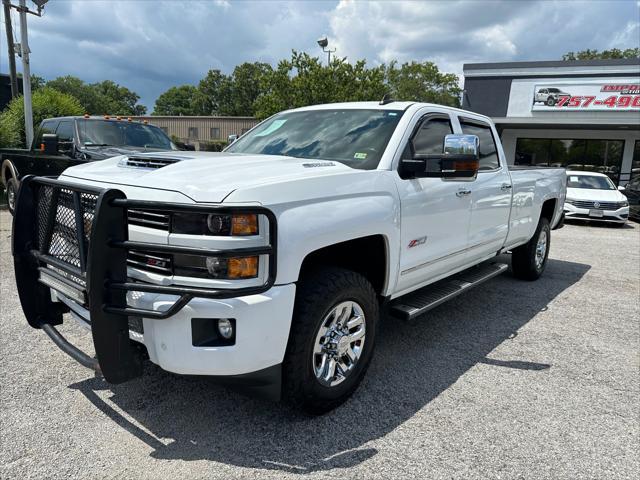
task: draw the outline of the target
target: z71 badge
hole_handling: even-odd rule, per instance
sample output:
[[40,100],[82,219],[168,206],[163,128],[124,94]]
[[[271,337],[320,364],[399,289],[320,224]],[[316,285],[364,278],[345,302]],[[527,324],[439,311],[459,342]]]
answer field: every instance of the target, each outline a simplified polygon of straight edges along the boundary
[[408,248],[412,248],[417,246],[425,244],[427,240],[427,236],[425,236],[410,241],[408,245]]

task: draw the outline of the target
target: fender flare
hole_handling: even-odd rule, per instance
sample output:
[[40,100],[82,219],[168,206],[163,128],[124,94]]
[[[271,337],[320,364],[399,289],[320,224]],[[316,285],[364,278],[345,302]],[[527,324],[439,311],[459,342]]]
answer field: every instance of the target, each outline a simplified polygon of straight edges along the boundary
[[2,183],[6,188],[9,179],[13,177],[17,182],[19,177],[17,169],[10,159],[6,159],[2,162],[1,171],[0,169],[1,174],[0,178],[1,178]]

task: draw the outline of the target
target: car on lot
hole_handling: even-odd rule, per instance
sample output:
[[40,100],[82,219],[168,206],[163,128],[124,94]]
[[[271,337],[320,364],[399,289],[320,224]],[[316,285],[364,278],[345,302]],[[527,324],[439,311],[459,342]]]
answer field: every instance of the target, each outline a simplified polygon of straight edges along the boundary
[[629,203],[626,196],[619,190],[608,176],[600,173],[584,171],[569,171],[567,173],[567,194],[564,206],[565,220],[581,220],[607,222],[623,226],[629,217]]
[[137,152],[177,150],[177,148],[161,129],[146,122],[133,121],[127,118],[106,116],[98,117],[85,115],[81,117],[61,117],[44,119],[36,130],[33,141],[29,149],[0,149],[0,179],[6,191],[9,209],[12,214],[15,207],[15,201],[21,178],[27,175],[57,176],[68,167],[92,161],[101,160],[123,154],[132,154]]
[[636,174],[636,175],[625,187],[624,193],[629,203],[629,219],[640,222],[640,174]]
[[[310,106],[277,114],[242,136],[223,152],[159,152],[122,155],[112,159],[70,167],[57,180],[38,177],[24,178],[14,218],[13,251],[17,286],[25,316],[32,327],[44,330],[58,346],[86,366],[100,372],[109,383],[120,383],[142,374],[142,356],[174,373],[212,376],[274,399],[282,398],[314,414],[328,411],[346,400],[361,382],[373,355],[382,309],[398,319],[415,319],[432,308],[505,271],[508,265],[495,259],[502,253],[511,252],[512,271],[519,279],[536,280],[542,275],[547,261],[552,229],[560,220],[565,197],[565,169],[508,166],[494,123],[487,117],[459,109],[423,103],[380,101]],[[56,328],[66,312],[91,331],[97,359],[87,355],[63,338]]]
[[562,97],[568,96],[569,97],[572,95],[557,88],[553,87],[548,88],[541,88],[535,93],[533,103],[543,103],[548,106],[554,106],[558,101]]

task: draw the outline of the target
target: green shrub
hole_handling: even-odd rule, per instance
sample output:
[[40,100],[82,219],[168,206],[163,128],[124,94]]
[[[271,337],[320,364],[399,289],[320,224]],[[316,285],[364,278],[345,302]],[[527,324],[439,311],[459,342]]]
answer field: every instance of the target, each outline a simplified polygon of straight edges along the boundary
[[[33,92],[32,99],[32,104],[34,127],[38,126],[43,119],[55,117],[80,115],[84,113],[83,108],[76,98],[70,95],[62,93],[50,87],[43,87]],[[24,111],[23,97],[19,96],[13,99],[0,115],[0,147],[8,147],[19,148],[25,146]]]
[[200,142],[200,150],[203,151],[208,151],[219,152],[223,150],[228,144],[228,142],[224,141],[214,141],[210,142]]

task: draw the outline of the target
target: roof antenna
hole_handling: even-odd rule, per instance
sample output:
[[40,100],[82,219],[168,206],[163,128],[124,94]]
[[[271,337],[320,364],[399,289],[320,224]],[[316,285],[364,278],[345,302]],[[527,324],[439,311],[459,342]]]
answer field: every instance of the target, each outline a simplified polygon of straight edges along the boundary
[[379,105],[385,105],[391,103],[395,101],[391,96],[389,93],[385,93],[382,99],[379,103]]

